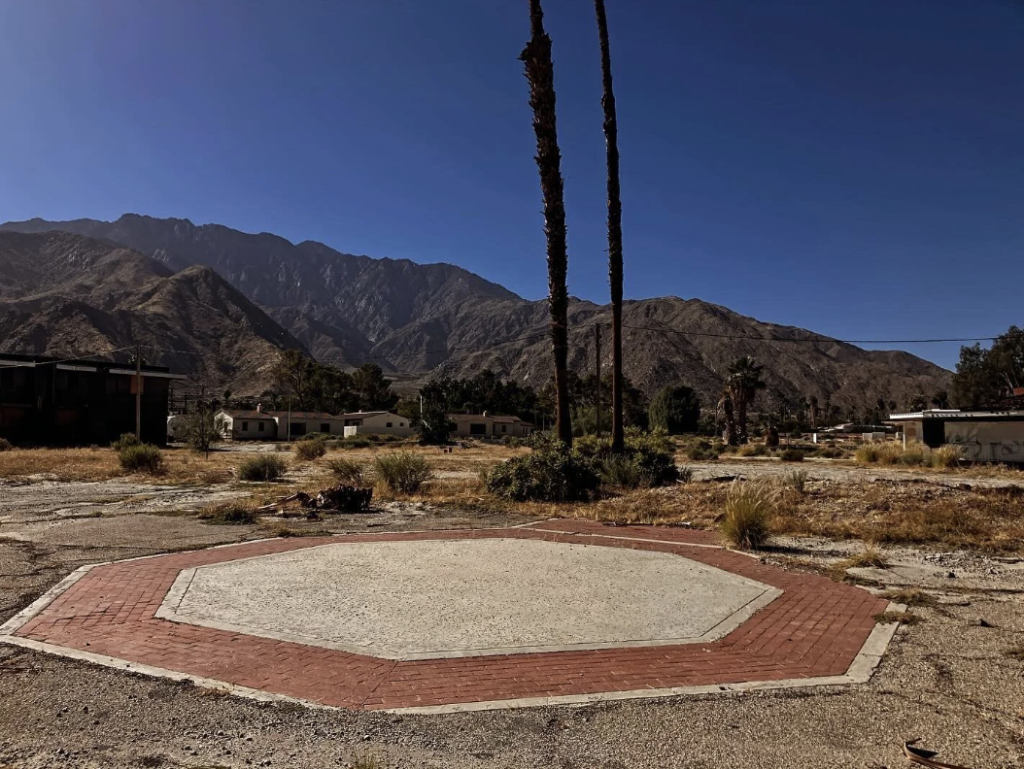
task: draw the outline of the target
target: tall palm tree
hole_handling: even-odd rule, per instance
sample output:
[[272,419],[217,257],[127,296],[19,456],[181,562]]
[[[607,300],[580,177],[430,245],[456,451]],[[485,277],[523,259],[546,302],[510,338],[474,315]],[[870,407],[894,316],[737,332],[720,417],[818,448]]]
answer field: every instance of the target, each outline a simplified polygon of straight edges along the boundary
[[757,364],[751,356],[745,356],[736,360],[729,366],[727,379],[728,387],[736,406],[737,415],[738,441],[746,444],[748,440],[747,429],[747,409],[756,397],[757,392],[766,386],[761,377],[763,366]]
[[530,102],[534,116],[533,124],[537,142],[536,160],[543,195],[549,288],[550,327],[554,360],[556,400],[556,433],[560,441],[570,447],[572,439],[567,367],[568,347],[567,324],[568,292],[566,283],[567,267],[566,231],[562,176],[560,170],[560,151],[558,147],[551,42],[543,26],[543,12],[540,0],[529,0],[531,37],[520,56],[530,88]]
[[619,170],[619,154],[617,142],[617,119],[610,60],[610,49],[605,4],[604,0],[595,0],[601,59],[602,81],[602,105],[604,113],[603,127],[606,139],[609,274],[612,313],[612,343],[613,365],[612,404],[612,453],[624,452],[622,346],[623,256]]

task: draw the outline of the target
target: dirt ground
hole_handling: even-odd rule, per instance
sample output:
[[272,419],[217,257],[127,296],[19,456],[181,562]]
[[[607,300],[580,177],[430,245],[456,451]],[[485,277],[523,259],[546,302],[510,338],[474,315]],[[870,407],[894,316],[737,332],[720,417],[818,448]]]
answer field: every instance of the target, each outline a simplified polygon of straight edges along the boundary
[[[908,602],[916,621],[901,626],[875,677],[867,685],[431,716],[354,713],[257,702],[0,645],[0,768],[127,767],[373,767],[622,769],[636,767],[893,767],[905,765],[899,751],[901,740],[919,738],[945,761],[976,769],[999,769],[1024,766],[1024,543],[1012,541],[1024,511],[1015,475],[860,468],[851,463],[803,462],[808,483],[762,557],[783,567],[830,573]],[[24,473],[26,457],[0,464],[0,622],[7,619],[77,567],[91,563],[266,537],[286,526],[290,534],[514,525],[552,509],[485,504],[473,483],[479,469],[510,454],[509,450],[476,449],[453,454],[428,453],[441,478],[419,498],[384,497],[369,514],[264,520],[247,526],[207,525],[195,515],[205,506],[250,496],[269,501],[298,486],[309,487],[330,479],[320,465],[291,462],[288,481],[276,486],[240,484],[230,474],[239,457],[220,451],[206,483],[111,474],[94,482],[74,473],[75,456],[61,458],[73,470],[60,479],[40,460]],[[738,459],[694,465],[694,482],[671,489],[630,493],[586,507],[566,507],[560,514],[617,519],[642,506],[666,524],[711,527],[730,476],[782,476],[794,469],[777,462]],[[933,527],[940,540],[907,543],[909,528],[875,543],[883,567],[860,564],[845,572],[867,545],[857,533],[889,517]],[[370,452],[344,452],[345,457],[368,461]],[[947,510],[967,511],[950,525]],[[109,462],[102,456],[87,459],[94,466]]]

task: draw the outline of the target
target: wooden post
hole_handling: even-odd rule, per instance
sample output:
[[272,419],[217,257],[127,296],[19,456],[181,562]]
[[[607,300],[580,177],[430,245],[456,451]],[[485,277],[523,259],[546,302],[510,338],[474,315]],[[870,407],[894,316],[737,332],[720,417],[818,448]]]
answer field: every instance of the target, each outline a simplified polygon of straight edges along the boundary
[[141,347],[137,345],[135,357],[136,369],[136,436],[141,442],[141,407],[142,387],[141,364]]
[[602,435],[601,418],[601,340],[600,325],[595,323],[595,358],[596,380],[596,434],[599,439]]

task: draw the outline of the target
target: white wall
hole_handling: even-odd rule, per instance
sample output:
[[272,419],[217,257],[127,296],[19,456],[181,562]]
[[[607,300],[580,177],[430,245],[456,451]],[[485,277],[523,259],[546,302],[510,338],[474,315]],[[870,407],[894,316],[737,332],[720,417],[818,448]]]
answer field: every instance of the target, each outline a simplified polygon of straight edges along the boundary
[[945,442],[961,447],[965,459],[980,461],[1024,462],[1024,422],[970,422],[949,421],[945,422]]

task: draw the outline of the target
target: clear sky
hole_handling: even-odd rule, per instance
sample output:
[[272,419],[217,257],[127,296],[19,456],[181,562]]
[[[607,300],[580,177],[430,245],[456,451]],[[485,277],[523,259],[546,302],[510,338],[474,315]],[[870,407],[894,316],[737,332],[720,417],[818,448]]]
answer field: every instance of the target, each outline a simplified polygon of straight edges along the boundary
[[[991,335],[1021,321],[1024,256],[1024,2],[1005,0],[607,0],[621,139],[627,297],[695,296],[765,320],[794,324],[842,338],[904,338]],[[541,207],[526,84],[517,57],[528,35],[527,0],[0,0],[0,219],[116,217],[127,210],[322,241],[344,252],[457,263],[534,300],[547,294]],[[553,39],[569,233],[571,294],[606,303],[605,173],[596,31],[591,0],[545,0],[548,28]],[[952,367],[958,345],[903,347]]]

